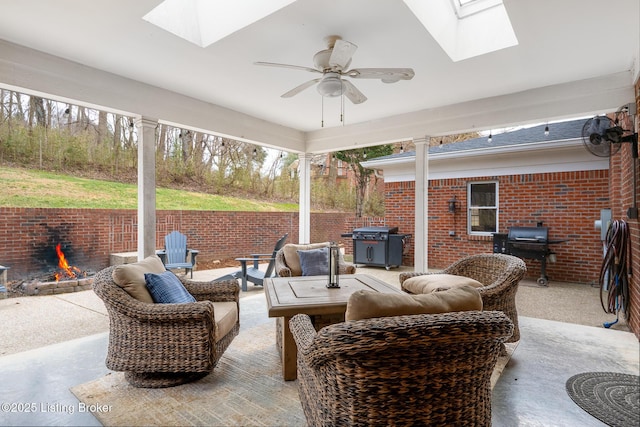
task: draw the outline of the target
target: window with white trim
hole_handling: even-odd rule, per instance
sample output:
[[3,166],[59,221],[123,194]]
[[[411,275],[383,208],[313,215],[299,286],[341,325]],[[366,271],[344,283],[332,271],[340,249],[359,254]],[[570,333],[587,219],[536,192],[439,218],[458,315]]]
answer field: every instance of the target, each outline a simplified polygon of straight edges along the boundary
[[489,235],[498,231],[498,181],[484,181],[482,182],[469,182],[467,189],[468,223],[468,234],[475,235]]

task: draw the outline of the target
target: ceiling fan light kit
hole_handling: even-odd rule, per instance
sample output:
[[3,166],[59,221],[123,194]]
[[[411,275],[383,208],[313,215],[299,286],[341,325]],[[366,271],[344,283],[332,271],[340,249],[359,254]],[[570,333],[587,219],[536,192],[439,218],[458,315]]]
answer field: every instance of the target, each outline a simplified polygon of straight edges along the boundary
[[316,85],[318,93],[324,97],[336,97],[344,95],[354,104],[359,104],[367,100],[365,95],[345,77],[357,79],[377,79],[385,83],[395,83],[401,80],[411,80],[415,74],[412,68],[365,68],[348,70],[353,55],[357,49],[356,44],[343,40],[338,36],[330,36],[325,38],[329,48],[317,52],[313,57],[314,68],[302,66],[264,62],[255,62],[256,65],[288,68],[322,74],[322,77],[308,81],[284,93],[281,97],[288,98],[296,95],[309,87]]
[[323,79],[317,84],[317,90],[320,95],[327,97],[337,97],[343,95],[345,91],[345,87],[344,83],[340,77],[339,73],[327,73]]

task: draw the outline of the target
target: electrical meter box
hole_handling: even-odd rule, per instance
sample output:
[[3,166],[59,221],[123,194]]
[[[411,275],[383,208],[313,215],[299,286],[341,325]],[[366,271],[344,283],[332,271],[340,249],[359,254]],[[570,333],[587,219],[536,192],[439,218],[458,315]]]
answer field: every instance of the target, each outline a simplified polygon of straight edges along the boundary
[[611,223],[612,217],[611,209],[601,209],[600,220],[596,220],[594,224],[596,229],[599,229],[601,233],[601,241],[605,241],[608,230]]

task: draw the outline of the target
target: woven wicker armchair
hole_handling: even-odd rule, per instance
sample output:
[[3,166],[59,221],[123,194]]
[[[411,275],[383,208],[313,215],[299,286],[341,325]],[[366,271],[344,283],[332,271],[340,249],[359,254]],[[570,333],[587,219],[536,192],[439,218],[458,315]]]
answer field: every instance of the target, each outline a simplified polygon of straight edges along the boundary
[[316,332],[309,317],[303,314],[294,316],[289,324],[298,348],[297,372],[299,396],[309,426],[359,426],[422,425],[489,426],[491,422],[491,376],[504,341],[512,333],[513,325],[503,312],[468,311],[442,314],[427,314],[376,318],[332,324]]
[[[439,273],[468,277],[480,282],[485,286],[478,288],[483,301],[483,310],[488,311],[496,310],[504,312],[514,324],[514,333],[507,342],[517,342],[520,338],[518,323],[518,318],[515,299],[518,285],[526,273],[526,264],[519,258],[510,255],[496,254],[477,254],[460,259]],[[408,278],[432,273],[409,272],[399,274],[399,279],[402,289],[408,292],[402,285]]]
[[[301,268],[299,266],[292,269],[290,265],[288,265],[285,254],[288,247],[294,248],[300,248],[301,250],[310,249],[316,249],[330,246],[330,242],[324,242],[322,243],[317,243],[305,245],[301,245],[289,244],[284,246],[286,247],[281,249],[276,253],[275,262],[275,271],[277,276],[282,277],[289,277],[302,275],[294,270]],[[339,268],[340,274],[355,274],[356,268],[354,265],[345,261],[341,252],[339,260]]]
[[93,285],[94,292],[103,300],[110,317],[110,331],[106,365],[110,370],[123,371],[128,382],[137,387],[159,388],[173,386],[196,380],[209,374],[240,329],[238,319],[227,334],[216,341],[218,329],[214,316],[214,302],[235,302],[239,319],[239,287],[236,279],[212,283],[187,281],[181,278],[186,288],[198,302],[183,304],[152,304],[139,301],[131,296],[113,281],[112,272],[115,267],[109,267],[95,274]]

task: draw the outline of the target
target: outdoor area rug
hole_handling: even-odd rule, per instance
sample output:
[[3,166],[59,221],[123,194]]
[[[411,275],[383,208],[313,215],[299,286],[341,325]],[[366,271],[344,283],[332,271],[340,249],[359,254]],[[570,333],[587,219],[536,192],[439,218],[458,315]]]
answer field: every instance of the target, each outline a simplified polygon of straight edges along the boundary
[[195,382],[175,387],[156,389],[143,389],[130,386],[121,372],[111,373],[95,381],[72,387],[71,391],[80,401],[88,405],[99,405],[103,408],[108,404],[107,411],[93,413],[104,426],[176,426],[204,425],[245,426],[305,426],[306,422],[298,396],[296,381],[284,381],[275,341],[275,320],[271,321],[242,332],[234,339],[210,375]]
[[[196,382],[175,387],[158,389],[141,389],[130,386],[120,372],[111,373],[97,380],[72,387],[71,392],[86,405],[99,405],[99,410],[92,413],[104,426],[173,426],[208,425],[241,426],[307,426],[297,392],[297,381],[284,381],[277,349],[275,343],[275,319],[266,323],[241,332],[230,345],[211,374]],[[492,379],[493,388],[515,348],[515,344],[507,344],[507,355],[499,358]]]
[[640,377],[636,375],[608,372],[588,372],[575,375],[567,380],[566,387],[568,394],[575,403],[591,415],[608,425],[614,427],[640,426]]

